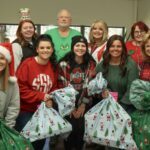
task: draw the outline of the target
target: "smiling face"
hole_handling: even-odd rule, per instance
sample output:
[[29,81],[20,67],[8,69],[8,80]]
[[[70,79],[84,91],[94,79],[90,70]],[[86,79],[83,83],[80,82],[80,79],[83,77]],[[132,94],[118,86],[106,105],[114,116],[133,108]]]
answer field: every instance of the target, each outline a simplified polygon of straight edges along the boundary
[[29,40],[31,40],[33,35],[34,35],[35,30],[33,25],[29,22],[24,22],[21,29],[21,32],[24,38],[24,39]]
[[109,49],[109,52],[111,56],[111,58],[121,58],[122,50],[122,44],[119,40],[115,40],[112,44]]
[[51,56],[53,52],[53,49],[51,43],[48,41],[40,41],[40,42],[37,48],[37,52],[39,57],[42,61],[48,61]]
[[0,72],[1,72],[5,69],[7,64],[7,60],[6,60],[5,56],[0,53]]
[[94,39],[97,40],[101,40],[103,37],[104,32],[103,28],[104,28],[102,24],[100,23],[95,23],[95,24],[92,29],[92,34]]
[[75,56],[78,57],[83,57],[85,54],[87,49],[85,43],[81,42],[77,42],[74,46],[73,50],[74,49]]
[[149,58],[150,56],[150,38],[145,45],[145,53]]
[[138,42],[142,42],[143,40],[143,38],[146,32],[140,29],[139,26],[136,26],[134,32],[134,40]]
[[59,27],[64,27],[62,28],[66,27],[69,27],[71,24],[71,17],[70,13],[66,10],[61,10],[63,11],[59,12],[57,19],[57,22]]

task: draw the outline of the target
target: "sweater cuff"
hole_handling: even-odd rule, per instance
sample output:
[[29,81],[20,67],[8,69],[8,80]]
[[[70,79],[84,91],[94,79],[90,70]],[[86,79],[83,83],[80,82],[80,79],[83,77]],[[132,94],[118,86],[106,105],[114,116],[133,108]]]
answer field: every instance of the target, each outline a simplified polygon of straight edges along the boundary
[[87,98],[85,97],[84,97],[83,96],[82,103],[87,104],[91,101]]

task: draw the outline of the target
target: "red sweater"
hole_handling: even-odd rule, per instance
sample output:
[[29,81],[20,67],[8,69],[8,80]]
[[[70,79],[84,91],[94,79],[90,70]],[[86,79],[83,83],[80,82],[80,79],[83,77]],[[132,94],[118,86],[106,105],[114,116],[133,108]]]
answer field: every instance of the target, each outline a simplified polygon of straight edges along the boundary
[[136,64],[140,65],[142,63],[143,59],[142,52],[141,51],[141,47],[133,45],[132,42],[133,41],[127,41],[126,44],[127,49],[128,53],[131,57],[136,63]]
[[41,102],[43,100],[46,93],[49,93],[53,91],[57,88],[57,74],[53,69],[52,65],[49,61],[46,65],[41,65],[37,63],[34,57],[32,57],[25,60],[18,69],[17,74],[19,87],[20,89],[21,107],[21,111],[34,112],[37,108],[37,107]]

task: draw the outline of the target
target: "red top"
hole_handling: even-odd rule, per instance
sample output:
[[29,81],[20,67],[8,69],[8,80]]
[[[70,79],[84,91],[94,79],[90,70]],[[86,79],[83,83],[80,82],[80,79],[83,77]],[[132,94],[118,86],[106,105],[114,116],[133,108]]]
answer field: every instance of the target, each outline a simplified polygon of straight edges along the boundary
[[21,111],[34,112],[37,108],[37,107],[41,102],[43,100],[46,93],[49,93],[53,91],[57,88],[57,74],[53,69],[52,64],[49,62],[45,65],[38,64],[35,59],[35,57],[31,57],[31,58],[26,59],[20,66],[18,69],[17,74],[19,87],[20,89],[21,107]]
[[150,62],[143,62],[140,67],[141,67],[140,78],[141,79],[146,81],[150,81]]
[[142,63],[143,58],[141,50],[141,47],[133,45],[133,42],[132,44],[133,41],[127,41],[126,44],[127,49],[128,53],[131,57],[138,65]]

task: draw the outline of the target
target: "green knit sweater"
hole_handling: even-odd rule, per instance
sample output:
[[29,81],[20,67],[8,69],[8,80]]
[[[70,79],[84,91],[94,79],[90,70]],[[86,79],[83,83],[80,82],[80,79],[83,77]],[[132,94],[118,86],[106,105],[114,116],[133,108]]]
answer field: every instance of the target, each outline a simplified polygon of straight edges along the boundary
[[[120,65],[109,65],[108,70],[108,71],[107,75],[104,76],[108,83],[108,89],[113,92],[118,92],[118,99],[119,103],[120,101],[125,104],[131,104],[129,100],[129,94],[130,86],[133,80],[136,80],[134,79],[138,78],[138,69],[136,63],[131,60],[131,58],[128,58],[125,66],[127,69],[127,71],[124,77],[121,76],[121,70],[119,66]],[[105,67],[103,67],[103,61],[97,65],[96,70],[97,73],[100,72],[104,73]]]

